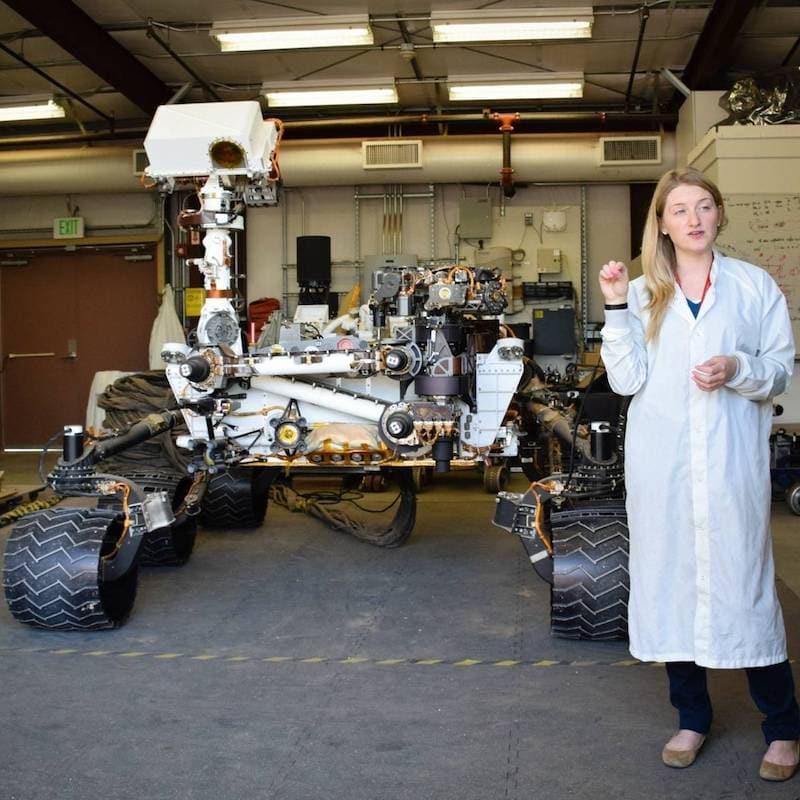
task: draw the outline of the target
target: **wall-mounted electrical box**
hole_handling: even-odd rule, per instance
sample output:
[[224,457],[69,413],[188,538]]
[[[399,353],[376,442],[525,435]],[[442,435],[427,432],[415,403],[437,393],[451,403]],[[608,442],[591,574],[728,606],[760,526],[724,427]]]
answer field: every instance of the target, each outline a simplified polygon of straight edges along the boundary
[[489,198],[462,198],[459,203],[459,227],[458,234],[461,239],[475,239],[482,240],[491,239],[493,230],[492,207]]
[[557,273],[562,271],[563,263],[563,255],[561,249],[545,248],[537,248],[537,271],[540,273]]
[[549,232],[564,232],[567,228],[567,216],[565,211],[561,210],[548,210],[543,213],[542,218],[542,226],[544,231]]

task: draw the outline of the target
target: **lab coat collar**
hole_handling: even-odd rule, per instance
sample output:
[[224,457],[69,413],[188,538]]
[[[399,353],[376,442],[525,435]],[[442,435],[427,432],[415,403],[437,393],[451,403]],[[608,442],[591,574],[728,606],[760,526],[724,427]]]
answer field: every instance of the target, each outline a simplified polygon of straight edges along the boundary
[[671,304],[672,308],[692,326],[700,322],[714,304],[716,299],[716,287],[717,277],[719,273],[721,255],[718,251],[712,250],[712,261],[710,275],[711,284],[702,303],[696,319],[689,307],[685,296],[676,282],[673,296]]

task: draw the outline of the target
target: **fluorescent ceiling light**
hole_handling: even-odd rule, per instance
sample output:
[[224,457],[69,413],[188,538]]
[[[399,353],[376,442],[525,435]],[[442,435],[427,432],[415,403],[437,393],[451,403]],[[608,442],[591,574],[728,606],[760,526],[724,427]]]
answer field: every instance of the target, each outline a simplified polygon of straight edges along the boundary
[[317,16],[251,20],[225,21],[213,23],[209,34],[215,38],[223,52],[263,50],[278,50],[323,47],[336,47],[373,44],[374,40],[367,15],[352,15],[348,16]]
[[593,15],[591,6],[570,9],[561,8],[484,10],[440,12],[432,12],[430,17],[434,43],[478,41],[543,40],[552,39],[591,38]]
[[23,97],[10,97],[0,99],[0,122],[5,121],[65,118],[65,110],[49,96],[25,96]]
[[324,81],[312,82],[298,81],[278,84],[266,82],[261,88],[269,107],[298,107],[389,104],[398,103],[397,91],[392,78],[381,79],[363,80],[348,84],[341,81]]
[[582,73],[547,73],[545,77],[539,77],[528,75],[468,76],[449,76],[447,82],[450,101],[547,99],[570,98],[581,98],[583,94],[583,86],[584,82]]

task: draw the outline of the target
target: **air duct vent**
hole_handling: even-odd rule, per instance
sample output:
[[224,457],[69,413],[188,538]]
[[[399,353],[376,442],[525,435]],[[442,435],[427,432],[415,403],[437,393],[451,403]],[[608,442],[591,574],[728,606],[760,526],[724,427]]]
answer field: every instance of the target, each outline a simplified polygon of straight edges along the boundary
[[133,175],[140,176],[144,174],[144,170],[149,164],[149,162],[145,149],[134,149],[132,153]]
[[601,137],[599,141],[600,166],[643,165],[655,165],[661,163],[661,136],[647,136],[645,137]]
[[379,141],[362,141],[362,165],[364,169],[387,169],[422,168],[422,140],[381,140]]

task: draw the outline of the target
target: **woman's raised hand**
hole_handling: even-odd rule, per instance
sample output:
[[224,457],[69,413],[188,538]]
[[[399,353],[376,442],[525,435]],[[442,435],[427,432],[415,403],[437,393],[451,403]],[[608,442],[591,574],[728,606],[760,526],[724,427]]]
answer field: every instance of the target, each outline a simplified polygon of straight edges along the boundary
[[609,261],[602,268],[599,274],[599,281],[601,290],[606,301],[611,304],[622,303],[627,302],[629,280],[626,266],[623,262],[613,261]]

